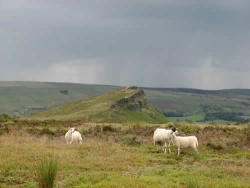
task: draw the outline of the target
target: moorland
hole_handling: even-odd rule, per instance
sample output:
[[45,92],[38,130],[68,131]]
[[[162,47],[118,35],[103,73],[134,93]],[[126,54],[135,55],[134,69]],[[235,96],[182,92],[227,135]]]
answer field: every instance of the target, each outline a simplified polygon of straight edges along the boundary
[[[55,187],[108,187],[133,187],[137,188],[142,187],[183,187],[188,188],[197,187],[204,188],[213,187],[217,188],[226,187],[249,187],[250,183],[250,154],[249,150],[250,144],[250,124],[244,124],[230,125],[218,123],[198,123],[176,122],[174,126],[178,128],[179,135],[196,135],[199,141],[198,154],[189,148],[181,150],[180,156],[177,156],[177,148],[171,145],[172,153],[167,153],[157,152],[153,145],[152,136],[154,131],[157,127],[170,128],[174,125],[169,123],[156,124],[142,123],[89,123],[78,121],[66,121],[10,120],[1,123],[0,130],[0,187],[37,187],[37,169],[40,161],[47,157],[55,157],[58,161],[58,169],[55,181]],[[82,134],[83,140],[83,144],[78,144],[66,145],[64,138],[64,134],[68,131],[68,127],[74,127]]]

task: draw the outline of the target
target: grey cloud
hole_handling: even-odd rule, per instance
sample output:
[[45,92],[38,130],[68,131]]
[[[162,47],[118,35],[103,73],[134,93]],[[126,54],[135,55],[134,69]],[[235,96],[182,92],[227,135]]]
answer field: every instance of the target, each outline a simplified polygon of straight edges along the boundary
[[[2,0],[4,6],[0,6],[0,60],[1,70],[22,70],[28,67],[33,71],[45,72],[47,67],[67,61],[78,61],[85,65],[87,59],[98,59],[98,63],[103,65],[104,71],[99,73],[99,83],[108,84],[128,84],[139,83],[140,85],[182,87],[203,86],[195,81],[196,77],[187,75],[183,78],[183,72],[191,71],[193,75],[197,71],[201,71],[201,67],[206,63],[207,59],[211,58],[211,64],[214,77],[218,77],[220,72],[231,74],[231,72],[249,71],[249,55],[248,50],[250,46],[250,12],[248,8],[248,1],[200,1],[194,0],[184,4],[183,1],[144,1],[140,0],[130,1],[123,0],[119,1],[81,1],[77,0],[67,1],[60,0],[50,1],[33,1],[23,0],[19,2]],[[18,72],[14,77],[7,74],[0,74],[0,79],[21,79]],[[218,86],[234,87],[235,80],[230,86],[224,82]],[[31,80],[35,77],[27,77],[25,78]],[[213,87],[211,82],[208,87]],[[85,81],[76,78],[75,80]],[[58,76],[57,81],[61,81]],[[243,81],[238,79],[238,83]],[[148,74],[152,75],[149,79]]]

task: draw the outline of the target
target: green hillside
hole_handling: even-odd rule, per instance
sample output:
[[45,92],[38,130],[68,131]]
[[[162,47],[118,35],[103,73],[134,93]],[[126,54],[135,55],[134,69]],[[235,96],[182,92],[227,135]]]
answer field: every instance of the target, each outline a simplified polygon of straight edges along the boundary
[[41,111],[23,118],[21,119],[44,120],[52,119],[57,120],[81,120],[89,122],[168,122],[165,116],[153,106],[147,104],[147,99],[144,93],[144,91],[134,86],[135,87],[125,87],[97,96],[75,101],[62,105],[49,109]]
[[174,121],[200,121],[204,122],[215,121],[221,120],[231,122],[235,122],[250,121],[250,89],[238,89],[216,90],[203,90],[183,88],[143,88],[148,98],[148,103],[155,106],[168,117],[169,120]]
[[80,84],[66,83],[56,83],[34,82],[0,82],[0,114],[5,113],[9,114],[14,117],[22,117],[38,111],[46,109],[66,103],[76,100],[90,97],[100,95],[118,88],[119,87],[114,86],[96,85]]

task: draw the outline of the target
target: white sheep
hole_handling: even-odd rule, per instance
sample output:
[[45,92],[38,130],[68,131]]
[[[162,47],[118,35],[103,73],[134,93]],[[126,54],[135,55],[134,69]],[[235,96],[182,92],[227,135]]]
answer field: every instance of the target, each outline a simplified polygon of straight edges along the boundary
[[169,130],[162,128],[157,128],[154,132],[153,138],[154,146],[156,146],[157,153],[158,151],[158,145],[162,146],[162,152],[166,153],[166,146],[167,148],[166,143],[168,142],[169,153],[171,153],[170,145],[171,139],[171,133],[175,132],[177,135],[178,133],[176,128],[171,129],[173,130]]
[[180,136],[176,136],[176,133],[175,132],[171,132],[171,138],[172,142],[176,147],[177,145],[178,151],[178,157],[180,154],[180,148],[185,148],[192,147],[198,154],[198,141],[196,136],[184,136],[186,137]]
[[80,142],[78,143],[82,144],[82,138],[80,132],[76,131],[75,132],[75,128],[69,128],[68,132],[65,134],[65,139],[67,144],[72,144],[73,140],[74,141],[77,143]]

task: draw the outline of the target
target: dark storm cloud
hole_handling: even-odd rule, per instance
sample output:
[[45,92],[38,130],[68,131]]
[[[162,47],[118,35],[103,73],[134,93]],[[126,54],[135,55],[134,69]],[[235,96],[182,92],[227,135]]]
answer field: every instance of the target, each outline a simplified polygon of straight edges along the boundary
[[[0,80],[23,80],[58,81],[123,85],[137,85],[155,87],[187,87],[213,89],[220,88],[250,87],[245,81],[250,70],[249,63],[250,33],[250,14],[248,1],[187,1],[190,3],[183,3],[183,1],[144,1],[140,0],[128,1],[116,1],[112,0],[104,1],[57,0],[51,1],[19,0],[21,1],[1,0],[0,5],[0,63],[1,69]],[[10,69],[14,74],[9,74]]]

